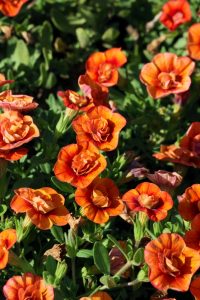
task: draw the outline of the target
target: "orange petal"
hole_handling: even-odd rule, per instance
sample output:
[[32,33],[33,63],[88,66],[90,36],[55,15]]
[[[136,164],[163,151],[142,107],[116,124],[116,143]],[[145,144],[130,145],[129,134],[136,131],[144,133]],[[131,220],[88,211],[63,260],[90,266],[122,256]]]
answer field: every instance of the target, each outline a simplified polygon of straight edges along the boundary
[[106,62],[110,63],[117,68],[118,68],[125,64],[127,61],[126,55],[121,51],[121,48],[112,48],[110,49],[105,51],[106,61]]
[[46,215],[42,215],[44,214],[39,213],[33,209],[27,212],[27,214],[31,220],[32,223],[37,227],[43,230],[47,230],[51,228],[53,224],[49,217]]
[[172,69],[173,70],[176,65],[177,60],[177,56],[175,54],[166,52],[167,53],[160,53],[154,56],[153,61],[153,62],[159,70],[161,72],[165,72],[169,73]]
[[159,192],[160,192],[160,188],[156,185],[152,183],[146,182],[144,182],[142,183],[138,185],[137,184],[136,190],[137,190],[139,194],[155,195]]
[[48,215],[48,216],[51,220],[53,223],[54,224],[58,226],[63,226],[67,224],[69,220],[69,211],[65,208],[67,207],[61,206],[51,211]]
[[8,248],[8,250],[16,243],[17,239],[16,230],[14,229],[7,229],[3,231],[0,234],[0,240],[3,240],[4,243],[7,250]]
[[11,209],[12,209],[17,213],[22,213],[27,212],[27,210],[31,209],[32,205],[30,205],[30,203],[19,196],[15,195],[11,201],[10,205]]

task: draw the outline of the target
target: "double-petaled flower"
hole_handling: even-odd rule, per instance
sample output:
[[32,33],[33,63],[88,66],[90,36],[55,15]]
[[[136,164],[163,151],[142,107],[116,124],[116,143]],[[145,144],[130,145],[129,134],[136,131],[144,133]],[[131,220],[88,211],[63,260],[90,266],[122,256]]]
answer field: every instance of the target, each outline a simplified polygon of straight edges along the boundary
[[0,269],[4,269],[6,266],[8,262],[9,256],[9,249],[16,243],[17,239],[16,230],[12,229],[7,229],[1,232],[0,233]]
[[85,188],[77,188],[75,195],[75,199],[76,203],[82,207],[83,214],[89,219],[95,223],[101,224],[107,222],[110,217],[120,215],[123,211],[124,205],[120,197],[118,188],[112,180],[108,178],[96,178],[90,185]]
[[189,54],[191,58],[196,60],[200,60],[200,23],[195,23],[189,28],[188,33],[188,41],[187,46],[189,53]]
[[164,160],[168,161],[198,168],[200,168],[200,122],[193,122],[190,126],[186,133],[179,142],[179,146],[174,145],[170,145],[168,146],[162,145],[160,148],[160,152],[153,155],[156,158],[160,160]]
[[15,191],[15,195],[12,200],[10,205],[13,210],[17,213],[26,213],[28,218],[35,226],[43,230],[50,229],[53,225],[62,226],[67,225],[69,218],[69,213],[64,204],[65,200],[63,196],[59,194],[53,189],[49,187],[44,187],[36,190],[29,188],[20,188]]
[[194,70],[195,64],[189,57],[179,57],[172,53],[160,53],[153,57],[153,61],[143,66],[140,75],[140,80],[147,86],[147,90],[149,94],[155,99],[159,98],[164,97],[170,94],[175,94],[184,92],[188,90],[190,86],[191,82],[190,76]]
[[149,267],[149,279],[152,285],[159,290],[164,291],[171,289],[179,291],[187,291],[189,287],[193,274],[197,271],[200,266],[200,255],[197,251],[187,247],[183,239],[180,235],[172,233],[165,233],[160,235],[157,239],[153,240],[146,245],[144,253],[145,255],[145,261]]
[[16,111],[6,111],[0,115],[0,157],[9,160],[16,160],[20,158],[27,153],[26,149],[20,147],[30,141],[34,138],[39,136],[39,131],[37,127],[33,122],[33,119],[29,116],[25,115],[25,116]]
[[90,142],[85,142],[80,145],[78,144],[71,144],[66,146],[61,149],[58,155],[57,161],[54,167],[54,171],[55,175],[60,181],[67,182],[76,187],[84,188],[88,186],[106,167],[107,163],[104,157],[94,145]]
[[65,106],[71,109],[77,110],[86,111],[93,107],[95,107],[99,105],[104,105],[108,106],[107,100],[108,98],[108,89],[99,85],[99,84],[94,81],[86,74],[84,75],[79,76],[78,82],[82,95],[77,93],[77,92],[71,90],[61,91],[58,92],[58,96],[62,99]]
[[122,198],[125,202],[130,210],[136,212],[140,211],[145,212],[152,221],[158,221],[162,220],[167,217],[167,212],[171,209],[173,205],[173,201],[170,195],[165,191],[161,191],[159,187],[156,185],[152,183],[146,182],[144,182],[138,185],[137,185],[135,189],[132,189],[125,193]]
[[12,17],[16,16],[18,14],[22,7],[28,0],[1,0],[0,3],[0,10],[3,14],[7,16]]
[[170,0],[164,4],[162,9],[162,13],[160,17],[160,20],[162,24],[172,31],[182,24],[183,24],[191,20],[192,16],[189,3],[185,0]]
[[4,109],[5,110],[25,111],[31,110],[36,108],[38,105],[38,103],[34,102],[33,101],[33,97],[26,95],[13,95],[11,90],[7,90],[0,93],[0,107]]
[[103,86],[108,87],[112,86],[116,84],[117,84],[119,75],[118,72],[118,68],[124,65],[127,61],[127,59],[125,55],[121,50],[121,48],[114,48],[107,50],[104,52],[98,52],[94,53],[90,56],[86,62],[86,74],[88,74],[91,79]]
[[29,299],[40,300],[54,300],[54,291],[53,287],[45,283],[45,282],[42,278],[42,277],[35,275],[31,273],[26,273],[21,276],[20,275],[11,277],[6,283],[3,288],[3,293],[5,297],[6,300],[25,300]]
[[110,109],[104,106],[99,106],[90,110],[86,113],[78,117],[73,121],[72,125],[77,135],[77,143],[81,143],[85,141],[89,141],[93,143],[98,149],[105,151],[110,151],[116,148],[118,144],[119,134],[122,128],[126,125],[126,121],[124,117],[117,113],[113,113]]

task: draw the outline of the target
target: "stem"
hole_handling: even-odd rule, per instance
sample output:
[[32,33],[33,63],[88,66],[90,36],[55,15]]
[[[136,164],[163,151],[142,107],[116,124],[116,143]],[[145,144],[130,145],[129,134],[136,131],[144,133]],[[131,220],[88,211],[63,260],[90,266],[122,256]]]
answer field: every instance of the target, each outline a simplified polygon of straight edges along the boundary
[[123,266],[122,267],[113,277],[119,276],[125,273],[132,265],[132,261],[127,261],[127,263]]
[[75,262],[75,258],[76,257],[72,258],[72,266],[71,264],[72,272],[72,279],[75,286],[76,284],[76,271]]

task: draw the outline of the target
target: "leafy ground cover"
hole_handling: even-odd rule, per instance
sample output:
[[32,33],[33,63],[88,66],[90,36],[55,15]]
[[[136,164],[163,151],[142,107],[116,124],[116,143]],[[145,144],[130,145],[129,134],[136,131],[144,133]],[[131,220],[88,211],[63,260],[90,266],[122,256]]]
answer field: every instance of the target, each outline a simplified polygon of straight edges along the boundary
[[21,300],[30,299],[57,300],[166,299],[200,299],[200,281],[199,277],[200,257],[200,213],[200,187],[199,178],[200,156],[199,88],[200,84],[200,0],[170,0],[114,0],[45,0],[25,1],[0,0],[0,108],[0,240],[1,298],[9,300]]

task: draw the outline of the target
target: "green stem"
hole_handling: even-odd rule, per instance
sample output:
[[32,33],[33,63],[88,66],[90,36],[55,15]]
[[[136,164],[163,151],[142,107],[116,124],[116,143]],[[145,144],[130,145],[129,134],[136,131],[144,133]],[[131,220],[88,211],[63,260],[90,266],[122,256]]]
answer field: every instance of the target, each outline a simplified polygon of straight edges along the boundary
[[76,284],[76,269],[75,262],[75,258],[76,257],[72,258],[71,262],[72,261],[71,269],[72,267],[72,279],[75,286]]
[[123,274],[132,266],[132,261],[127,261],[127,262],[124,266],[123,265],[121,269],[120,267],[120,269],[113,277],[121,276]]

